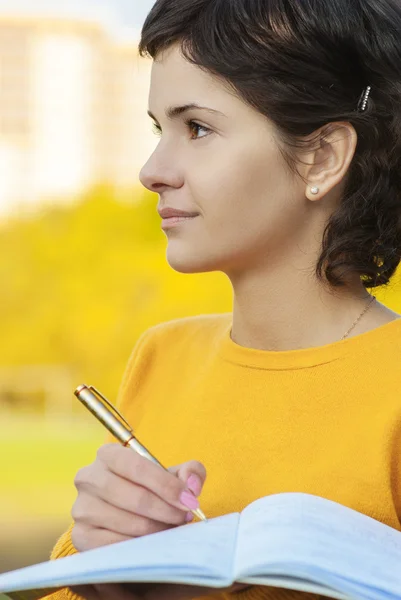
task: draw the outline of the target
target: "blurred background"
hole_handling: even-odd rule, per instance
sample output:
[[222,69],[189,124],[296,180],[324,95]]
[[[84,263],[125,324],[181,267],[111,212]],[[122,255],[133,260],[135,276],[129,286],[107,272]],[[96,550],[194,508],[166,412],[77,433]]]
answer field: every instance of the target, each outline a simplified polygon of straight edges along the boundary
[[70,523],[70,510],[76,496],[73,481],[77,469],[94,460],[97,448],[104,440],[104,430],[72,394],[80,383],[94,384],[113,402],[128,358],[139,335],[152,324],[186,315],[230,310],[230,290],[226,280],[216,274],[186,276],[173,272],[165,260],[166,241],[156,209],[158,196],[146,192],[137,179],[140,169],[157,144],[147,112],[151,60],[137,58],[138,33],[154,0],[92,0],[67,1],[64,6],[51,0],[0,0],[0,481],[0,572],[47,560],[57,538]]
[[[202,313],[231,311],[231,288],[222,274],[181,275],[170,269],[165,258],[166,239],[156,212],[157,196],[146,192],[138,182],[138,172],[158,142],[146,113],[151,61],[137,57],[139,31],[154,0],[70,0],[62,6],[52,0],[0,0],[0,499],[0,572],[48,560],[52,546],[71,521],[70,511],[76,496],[73,480],[78,469],[94,460],[97,448],[104,440],[104,431],[72,394],[80,383],[95,385],[113,402],[128,358],[141,332],[160,321]],[[374,295],[391,309],[401,313],[401,295],[398,273],[388,289],[376,289]]]

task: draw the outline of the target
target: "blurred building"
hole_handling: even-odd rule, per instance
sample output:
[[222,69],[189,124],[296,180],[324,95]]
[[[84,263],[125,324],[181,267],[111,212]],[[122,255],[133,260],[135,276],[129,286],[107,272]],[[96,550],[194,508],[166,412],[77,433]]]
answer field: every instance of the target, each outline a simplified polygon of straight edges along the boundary
[[155,146],[156,140],[146,113],[151,61],[138,58],[135,41],[129,46],[121,46],[100,24],[63,18],[62,19],[0,16],[0,211],[3,212],[45,200],[70,199],[95,184],[101,182],[112,182],[122,189],[129,188],[137,183],[140,168]]

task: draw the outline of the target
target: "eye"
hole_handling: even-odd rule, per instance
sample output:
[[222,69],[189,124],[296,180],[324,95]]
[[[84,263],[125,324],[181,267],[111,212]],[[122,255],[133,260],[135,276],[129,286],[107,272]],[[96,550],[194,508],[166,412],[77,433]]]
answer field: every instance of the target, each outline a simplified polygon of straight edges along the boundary
[[[200,139],[212,132],[210,129],[192,120],[185,121],[185,123],[191,132],[195,131],[195,134],[199,134],[202,129],[205,133],[206,131],[206,135],[198,136],[194,138],[190,138],[193,140]],[[161,136],[162,132],[161,127],[157,123],[153,122],[152,125],[152,129],[155,135]]]
[[187,122],[186,120],[186,124],[191,131],[195,130],[198,134],[200,129],[206,132],[206,135],[194,138],[195,139],[199,139],[203,137],[207,137],[205,136],[212,132],[211,131],[210,129],[204,126],[203,126],[192,120],[188,120]]

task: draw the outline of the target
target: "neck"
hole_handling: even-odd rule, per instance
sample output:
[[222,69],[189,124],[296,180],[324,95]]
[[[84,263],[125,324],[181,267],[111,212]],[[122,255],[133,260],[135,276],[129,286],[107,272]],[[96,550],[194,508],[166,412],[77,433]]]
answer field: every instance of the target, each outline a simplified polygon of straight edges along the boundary
[[[343,289],[330,289],[304,276],[273,278],[270,272],[270,277],[249,273],[230,279],[234,290],[232,337],[233,341],[245,347],[264,350],[283,351],[316,347],[339,341],[350,328],[371,300],[371,296],[366,290],[358,278],[351,282]],[[371,306],[347,337],[351,337],[366,331],[366,318],[375,306]]]

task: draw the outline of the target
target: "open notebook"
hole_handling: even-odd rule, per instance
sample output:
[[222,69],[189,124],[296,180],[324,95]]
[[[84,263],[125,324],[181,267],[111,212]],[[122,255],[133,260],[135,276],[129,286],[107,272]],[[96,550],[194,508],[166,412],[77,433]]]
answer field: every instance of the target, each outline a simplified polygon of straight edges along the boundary
[[281,493],[258,499],[246,507],[241,514],[234,513],[107,546],[21,569],[0,575],[0,592],[8,593],[11,598],[29,599],[42,597],[54,589],[71,585],[113,582],[169,582],[214,587],[229,587],[234,581],[246,583],[281,587],[320,594],[331,598],[367,600],[401,599],[401,532],[358,512],[329,500],[308,494],[298,493]]

